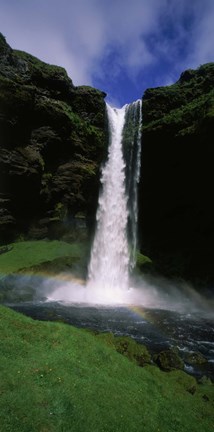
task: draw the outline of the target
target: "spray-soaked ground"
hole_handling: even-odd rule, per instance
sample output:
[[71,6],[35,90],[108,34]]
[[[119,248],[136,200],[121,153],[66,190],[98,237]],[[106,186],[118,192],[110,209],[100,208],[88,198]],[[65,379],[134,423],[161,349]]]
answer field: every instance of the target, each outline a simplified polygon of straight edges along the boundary
[[[103,332],[112,332],[116,335],[127,335],[146,345],[151,353],[157,353],[170,347],[178,347],[179,353],[186,363],[186,371],[198,375],[207,375],[214,378],[214,326],[213,305],[210,295],[206,298],[202,296],[186,283],[171,283],[163,279],[139,278],[132,281],[132,287],[128,290],[119,290],[115,292],[113,288],[106,291],[101,289],[90,289],[83,281],[75,279],[70,275],[58,275],[58,278],[37,279],[20,277],[12,281],[12,285],[16,291],[16,301],[6,301],[7,305],[14,309],[39,320],[61,321],[82,328],[86,328]],[[188,352],[199,352],[208,360],[205,365],[191,367],[186,360]],[[23,296],[30,291],[34,292],[34,301],[22,301]]]

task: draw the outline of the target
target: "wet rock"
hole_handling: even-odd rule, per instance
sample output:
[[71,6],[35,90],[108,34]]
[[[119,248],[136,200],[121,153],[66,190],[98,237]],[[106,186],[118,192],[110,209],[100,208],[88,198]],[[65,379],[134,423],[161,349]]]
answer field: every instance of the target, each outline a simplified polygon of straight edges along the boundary
[[185,357],[185,362],[191,365],[202,365],[206,363],[207,363],[207,359],[199,352],[190,352],[192,353],[187,353]]
[[115,348],[117,352],[123,355],[140,366],[142,367],[151,362],[151,356],[149,352],[145,346],[138,343],[130,337],[126,336],[115,336],[111,333],[100,333],[96,336],[106,344],[110,346]]
[[166,371],[170,371],[176,369],[184,369],[184,363],[183,361],[175,351],[171,350],[165,350],[167,351],[163,351],[153,356],[153,360],[162,370]]
[[117,352],[121,353],[127,357],[131,360],[135,360],[139,366],[143,366],[151,362],[151,356],[147,349],[144,345],[139,344],[131,338],[127,337],[115,337],[114,345],[115,345]]

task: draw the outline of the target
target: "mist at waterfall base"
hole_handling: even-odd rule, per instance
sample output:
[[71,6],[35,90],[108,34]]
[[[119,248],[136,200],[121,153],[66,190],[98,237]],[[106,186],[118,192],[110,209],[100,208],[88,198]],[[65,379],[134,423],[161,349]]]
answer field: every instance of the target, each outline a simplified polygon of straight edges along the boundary
[[94,241],[92,246],[87,281],[72,278],[62,283],[54,281],[46,282],[45,290],[48,294],[48,300],[92,305],[134,305],[146,307],[181,311],[196,310],[209,308],[209,303],[188,284],[183,282],[175,282],[146,275],[142,276],[133,272],[137,245],[137,217],[138,213],[137,196],[137,187],[140,176],[141,142],[141,126],[142,122],[141,101],[139,100],[118,110],[107,105],[110,141],[107,161],[102,170],[101,179],[101,190],[99,198],[97,216],[97,226]]
[[46,294],[48,303],[54,301],[70,304],[77,304],[85,306],[110,306],[108,307],[121,306],[130,307],[135,306],[153,309],[160,309],[181,312],[190,312],[211,311],[213,308],[213,302],[199,293],[189,284],[185,282],[171,281],[161,277],[157,278],[150,276],[139,276],[133,276],[132,285],[127,289],[117,289],[115,293],[114,286],[107,291],[102,291],[101,287],[97,286],[89,289],[86,282],[83,280],[76,279],[71,276],[64,282],[57,281],[54,279],[44,281],[41,287],[41,293]]

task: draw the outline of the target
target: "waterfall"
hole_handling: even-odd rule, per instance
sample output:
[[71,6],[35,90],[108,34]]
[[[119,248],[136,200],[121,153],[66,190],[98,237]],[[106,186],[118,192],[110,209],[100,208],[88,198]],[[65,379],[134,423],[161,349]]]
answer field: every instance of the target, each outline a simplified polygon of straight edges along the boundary
[[138,184],[140,179],[141,159],[141,136],[142,114],[142,104],[141,100],[138,100],[127,106],[123,134],[123,147],[126,164],[126,192],[128,199],[128,208],[129,212],[128,229],[129,243],[131,247],[130,254],[130,267],[131,271],[135,267],[136,261],[137,237],[138,208]]
[[[112,108],[107,103],[107,109],[110,139],[107,162],[102,170],[101,179],[101,190],[99,198],[97,216],[97,226],[93,245],[91,253],[88,276],[88,286],[106,292],[112,289],[115,294],[117,290],[129,289],[129,272],[131,267],[133,267],[133,256],[135,255],[136,245],[137,205],[137,184],[140,174],[140,139],[141,105],[140,100],[129,105],[126,105],[120,109]],[[128,232],[128,223],[129,219],[131,228],[131,245],[129,245]],[[131,155],[131,160],[126,158]]]

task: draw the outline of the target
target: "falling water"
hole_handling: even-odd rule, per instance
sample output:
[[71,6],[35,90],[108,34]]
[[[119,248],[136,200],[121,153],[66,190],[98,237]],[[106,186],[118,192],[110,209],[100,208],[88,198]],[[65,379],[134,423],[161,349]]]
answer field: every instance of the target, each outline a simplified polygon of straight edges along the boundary
[[135,267],[136,261],[137,237],[138,209],[138,184],[140,179],[141,157],[141,136],[142,114],[142,104],[141,100],[138,100],[127,106],[123,134],[123,147],[126,164],[126,192],[128,199],[128,208],[129,212],[128,229],[130,249],[130,267],[131,271]]
[[99,199],[97,218],[97,228],[91,255],[91,259],[89,269],[89,281],[103,289],[111,287],[128,287],[128,275],[129,253],[127,235],[126,233],[128,216],[127,201],[125,190],[125,165],[123,157],[122,144],[122,134],[125,117],[125,106],[121,109],[114,109],[107,105],[107,110],[109,123],[110,141],[109,151],[107,163],[103,169],[101,178],[102,190]]
[[[141,119],[138,114],[137,125],[138,149],[135,158],[133,178],[130,186],[127,190],[126,177],[127,172],[124,157],[126,152],[125,151],[122,138],[129,148],[128,140],[134,146],[136,127],[130,128],[127,136],[127,130],[124,126],[127,118],[130,122],[129,110],[136,105],[141,112],[139,100],[133,104],[126,105],[120,109],[113,108],[107,105],[110,139],[108,158],[106,163],[102,171],[101,180],[102,187],[99,199],[97,215],[97,228],[91,254],[91,258],[89,266],[88,283],[88,287],[100,290],[104,293],[112,289],[115,294],[118,290],[129,289],[129,270],[131,266],[132,256],[129,251],[133,249],[133,245],[129,245],[127,232],[128,230],[128,219],[131,219],[132,242],[134,242],[134,248],[136,249],[136,227],[134,228],[137,222],[137,183],[140,173],[140,146],[139,123]],[[127,191],[132,193],[132,208],[128,210],[128,200]],[[135,114],[131,121],[136,123],[137,109],[134,109]]]

